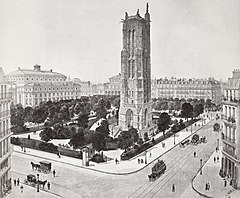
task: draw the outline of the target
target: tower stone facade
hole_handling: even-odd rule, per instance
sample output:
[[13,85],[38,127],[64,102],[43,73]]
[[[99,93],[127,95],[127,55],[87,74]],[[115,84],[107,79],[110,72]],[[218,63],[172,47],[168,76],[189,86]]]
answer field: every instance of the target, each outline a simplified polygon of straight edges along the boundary
[[129,16],[125,12],[125,18],[123,21],[123,27],[122,31],[123,37],[123,48],[121,52],[121,98],[119,116],[119,124],[123,130],[127,130],[131,126],[141,131],[147,130],[151,124],[151,83],[151,74],[150,39],[150,15],[148,11],[148,3],[147,5],[146,12],[144,18],[140,16],[138,9],[136,16]]

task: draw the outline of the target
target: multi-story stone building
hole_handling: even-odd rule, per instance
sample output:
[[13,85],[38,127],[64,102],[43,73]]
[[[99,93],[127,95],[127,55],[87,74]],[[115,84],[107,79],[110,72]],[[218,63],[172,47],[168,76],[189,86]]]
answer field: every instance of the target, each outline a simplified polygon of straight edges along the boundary
[[71,81],[66,81],[67,77],[65,75],[49,70],[50,71],[41,70],[41,66],[36,64],[33,70],[28,69],[24,69],[18,68],[18,70],[8,73],[7,77],[9,81],[15,83],[15,89],[16,96],[14,96],[15,100],[14,103],[20,103],[24,106],[36,106],[40,104],[40,102],[55,101],[80,98],[81,94],[81,85],[78,84]]
[[222,149],[221,170],[232,177],[233,188],[240,188],[240,70],[234,70],[232,74],[232,78],[228,78],[228,84],[224,90],[223,111],[222,119],[223,123],[222,144]]
[[119,124],[123,130],[127,130],[130,125],[139,130],[140,136],[146,133],[149,133],[149,127],[151,124],[151,71],[150,48],[150,15],[148,11],[148,3],[147,5],[146,12],[144,18],[140,16],[138,9],[136,16],[129,16],[125,12],[125,19],[121,22],[123,22],[123,48],[121,52],[121,92],[120,99]]
[[11,179],[10,174],[11,162],[11,158],[12,148],[10,142],[11,131],[10,130],[10,104],[12,100],[12,94],[9,89],[10,85],[1,67],[0,69],[0,197],[2,197],[8,193],[11,189]]
[[170,98],[184,98],[186,99],[191,98],[202,99],[206,100],[207,99],[211,99],[214,103],[219,104],[221,103],[221,83],[212,78],[204,79],[188,79],[182,78],[178,79],[173,77],[169,79],[167,78],[154,79],[152,82],[152,98],[165,98],[163,97]]
[[89,81],[82,81],[78,78],[73,78],[72,82],[73,81],[75,83],[80,85],[81,87],[81,96],[91,96],[92,94],[92,88],[93,84]]

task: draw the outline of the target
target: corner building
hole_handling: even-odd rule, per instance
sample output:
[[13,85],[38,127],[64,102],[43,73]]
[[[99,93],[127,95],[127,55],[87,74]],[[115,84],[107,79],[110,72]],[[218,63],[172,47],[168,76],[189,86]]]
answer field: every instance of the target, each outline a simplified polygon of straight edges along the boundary
[[223,123],[222,142],[222,149],[221,170],[225,172],[226,174],[231,176],[233,182],[232,187],[240,189],[240,70],[234,70],[232,77],[228,79],[228,85],[224,89],[223,110],[222,119]]
[[10,171],[9,173],[11,166],[11,158],[12,148],[10,142],[11,131],[10,130],[10,104],[12,100],[12,93],[8,91],[10,87],[10,83],[8,83],[7,79],[1,67],[0,70],[0,197],[3,197],[9,193],[11,189],[11,182]]
[[123,22],[122,35],[123,33],[123,48],[121,52],[121,87],[119,119],[119,124],[123,130],[127,130],[131,126],[132,126],[140,131],[140,137],[144,133],[148,133],[149,126],[151,126],[151,71],[150,48],[150,15],[148,11],[148,3],[147,5],[145,17],[141,17],[138,10],[136,15],[130,17],[126,12]]

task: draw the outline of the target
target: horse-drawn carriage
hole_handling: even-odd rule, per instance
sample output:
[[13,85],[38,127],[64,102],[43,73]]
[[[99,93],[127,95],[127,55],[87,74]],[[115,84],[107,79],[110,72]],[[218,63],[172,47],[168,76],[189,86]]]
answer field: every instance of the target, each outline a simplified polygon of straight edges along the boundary
[[51,162],[46,161],[42,161],[40,162],[39,163],[39,164],[31,162],[32,168],[34,170],[39,170],[37,171],[45,173],[47,174],[51,172]]
[[156,162],[155,164],[152,168],[152,172],[149,176],[148,174],[149,180],[150,181],[154,181],[164,173],[166,169],[166,165],[162,160],[158,160],[157,164]]
[[206,137],[205,136],[199,137],[199,135],[198,134],[194,134],[192,138],[192,139],[191,143],[195,145],[195,144],[204,143],[206,142]]
[[36,176],[32,174],[28,174],[30,175],[27,175],[27,177],[24,181],[24,183],[28,185],[35,186],[37,182]]
[[188,139],[182,142],[181,141],[179,145],[182,149],[183,148],[189,144],[190,144],[191,141]]
[[38,162],[40,163],[40,167],[38,171],[41,172],[46,173],[47,174],[51,172],[51,163],[46,161],[40,161],[42,162]]
[[24,181],[25,184],[28,185],[35,187],[38,186],[36,185],[42,186],[43,190],[44,188],[44,187],[47,182],[47,180],[43,181],[39,180],[37,180],[36,176],[32,174],[28,174],[30,175],[27,175],[27,177]]

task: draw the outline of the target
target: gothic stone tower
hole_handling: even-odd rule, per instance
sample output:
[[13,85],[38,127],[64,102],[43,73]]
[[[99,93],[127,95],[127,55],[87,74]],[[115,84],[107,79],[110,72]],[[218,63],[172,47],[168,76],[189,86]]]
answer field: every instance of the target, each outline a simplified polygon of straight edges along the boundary
[[123,130],[127,130],[131,126],[132,126],[140,131],[140,135],[142,135],[142,131],[147,132],[146,130],[151,124],[151,71],[150,48],[150,15],[148,11],[148,3],[147,5],[145,17],[141,17],[138,10],[136,15],[130,16],[125,12],[125,18],[123,21],[123,48],[121,52],[121,98],[119,116],[119,124]]

